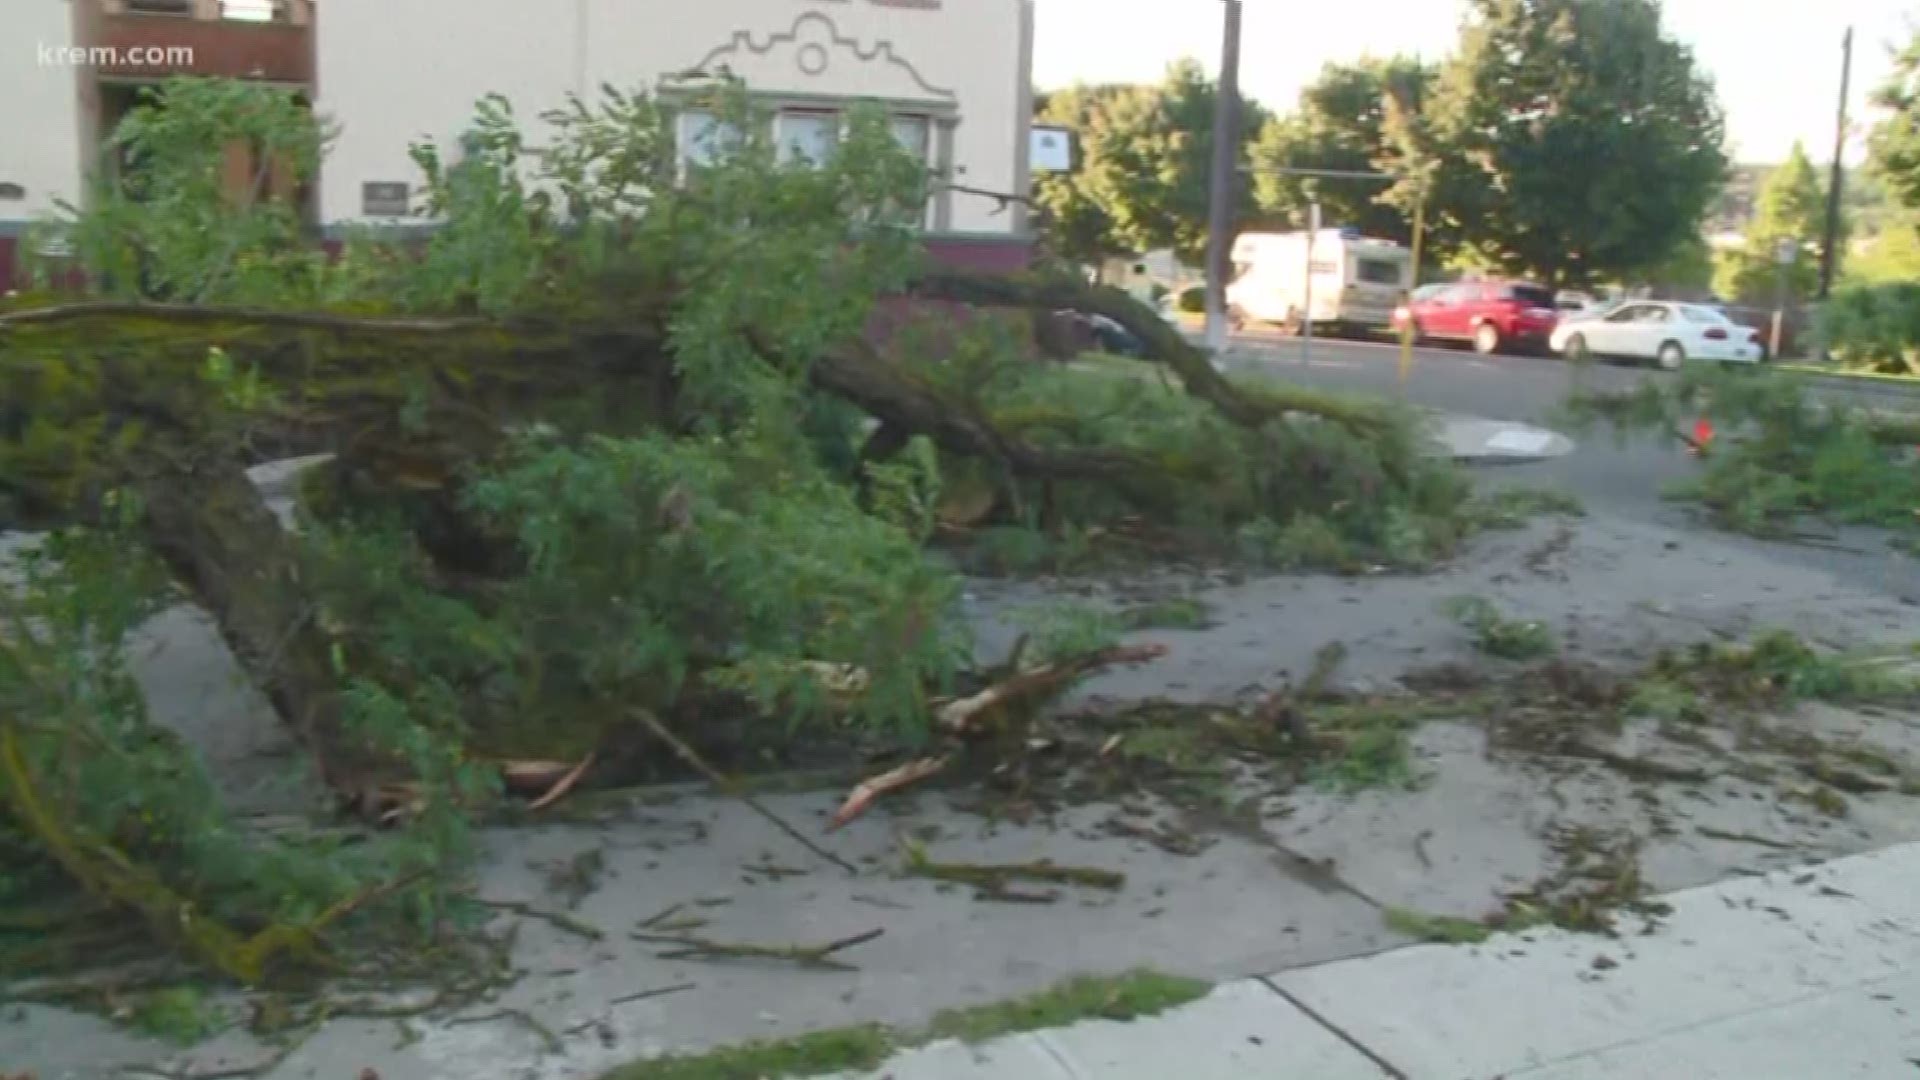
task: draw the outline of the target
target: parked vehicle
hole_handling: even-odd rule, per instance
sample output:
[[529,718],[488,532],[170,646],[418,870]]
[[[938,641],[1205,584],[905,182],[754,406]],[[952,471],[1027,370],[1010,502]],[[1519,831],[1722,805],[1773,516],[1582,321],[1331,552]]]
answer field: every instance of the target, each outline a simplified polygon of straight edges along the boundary
[[1146,355],[1146,346],[1142,340],[1115,320],[1099,314],[1068,310],[1055,311],[1056,318],[1062,320],[1075,340],[1084,349],[1094,349],[1114,355],[1139,358]]
[[1317,329],[1383,329],[1390,325],[1392,313],[1412,281],[1411,252],[1394,241],[1361,237],[1355,230],[1326,230],[1316,233],[1242,234],[1231,251],[1236,275],[1227,290],[1228,311],[1237,326],[1265,322],[1293,333],[1309,319]]
[[1654,361],[1663,369],[1673,370],[1689,359],[1758,363],[1764,352],[1759,330],[1734,323],[1724,312],[1710,306],[1660,301],[1631,301],[1598,315],[1564,321],[1555,331],[1551,342],[1555,351],[1576,359],[1592,355]]
[[1423,298],[1415,296],[1395,312],[1394,325],[1397,330],[1410,324],[1417,339],[1470,341],[1478,352],[1489,355],[1507,349],[1544,348],[1559,319],[1552,290],[1523,282],[1479,281],[1454,283]]

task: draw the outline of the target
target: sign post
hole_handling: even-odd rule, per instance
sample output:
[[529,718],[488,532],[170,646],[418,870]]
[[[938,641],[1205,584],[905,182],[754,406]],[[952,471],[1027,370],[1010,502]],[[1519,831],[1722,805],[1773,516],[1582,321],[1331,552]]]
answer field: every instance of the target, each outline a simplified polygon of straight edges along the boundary
[[1792,238],[1782,238],[1776,242],[1775,259],[1779,267],[1777,277],[1776,304],[1772,317],[1768,358],[1772,360],[1779,361],[1785,308],[1787,300],[1790,269],[1799,255],[1800,242]]
[[1303,295],[1303,310],[1301,314],[1301,328],[1303,336],[1302,362],[1310,360],[1313,329],[1312,325],[1314,258],[1317,235],[1321,227],[1321,206],[1316,200],[1309,204],[1305,275]]
[[1411,311],[1412,289],[1418,285],[1424,221],[1424,195],[1415,204],[1412,234],[1410,284],[1403,292],[1403,303],[1408,313],[1401,330],[1402,345],[1398,376],[1401,393],[1405,396],[1413,358],[1414,322]]

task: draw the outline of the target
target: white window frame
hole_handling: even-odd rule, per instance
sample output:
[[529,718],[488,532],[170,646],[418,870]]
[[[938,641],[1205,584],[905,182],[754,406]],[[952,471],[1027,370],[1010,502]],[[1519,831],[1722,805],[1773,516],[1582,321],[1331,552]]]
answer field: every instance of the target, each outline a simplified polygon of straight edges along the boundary
[[[841,110],[829,107],[783,106],[773,116],[773,132],[775,141],[777,160],[783,165],[796,163],[801,155],[788,140],[787,133],[789,123],[800,119],[813,120],[825,119],[831,121],[834,149],[844,139],[846,131],[846,116]],[[806,164],[816,167],[826,162],[809,159]]]
[[[901,110],[889,112],[888,117],[889,132],[903,149],[917,150],[919,162],[937,184],[938,120],[933,114]],[[930,185],[928,196],[916,226],[923,231],[931,231],[940,192]],[[909,146],[900,139],[899,124],[903,121],[916,122],[920,129],[921,142],[917,148]]]
[[[724,144],[730,134],[736,145],[742,136],[731,124],[722,120],[713,111],[705,109],[685,109],[676,114],[674,122],[675,154],[680,177],[684,180],[691,167],[712,164],[727,148]],[[710,133],[720,136],[721,145],[708,147],[697,158],[693,151],[700,139]]]

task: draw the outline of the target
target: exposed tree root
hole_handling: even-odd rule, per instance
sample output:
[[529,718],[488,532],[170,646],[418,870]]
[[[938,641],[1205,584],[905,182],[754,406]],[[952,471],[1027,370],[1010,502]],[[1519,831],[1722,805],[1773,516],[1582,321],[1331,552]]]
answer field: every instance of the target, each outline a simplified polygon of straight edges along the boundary
[[721,942],[692,936],[634,933],[630,936],[639,941],[678,946],[672,950],[658,954],[663,959],[767,959],[793,963],[803,967],[845,971],[858,970],[852,965],[833,958],[835,954],[878,938],[885,932],[882,927],[816,946],[773,946],[757,944]]

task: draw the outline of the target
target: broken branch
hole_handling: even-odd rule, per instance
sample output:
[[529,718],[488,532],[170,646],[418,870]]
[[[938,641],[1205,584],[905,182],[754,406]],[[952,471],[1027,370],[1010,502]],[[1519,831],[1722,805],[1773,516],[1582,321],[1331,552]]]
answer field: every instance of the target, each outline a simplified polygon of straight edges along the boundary
[[837,830],[861,815],[881,796],[906,787],[944,770],[950,762],[950,756],[924,758],[913,761],[863,781],[853,789],[829,822],[828,831]]
[[881,927],[817,946],[773,946],[749,943],[729,943],[686,935],[664,935],[636,933],[629,935],[636,940],[678,946],[672,950],[658,954],[661,959],[710,959],[723,958],[780,960],[805,967],[847,971],[858,970],[854,966],[832,958],[835,954],[878,938],[885,932]]

